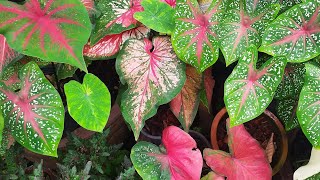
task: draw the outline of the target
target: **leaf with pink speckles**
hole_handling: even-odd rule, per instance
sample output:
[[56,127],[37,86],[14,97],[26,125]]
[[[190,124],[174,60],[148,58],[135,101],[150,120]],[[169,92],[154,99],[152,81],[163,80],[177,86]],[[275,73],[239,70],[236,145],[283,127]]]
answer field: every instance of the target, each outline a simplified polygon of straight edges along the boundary
[[4,36],[0,34],[0,75],[6,67],[15,61],[22,57],[22,55],[10,48],[7,42],[5,37]]
[[278,86],[282,79],[282,78],[286,64],[286,59],[283,57],[276,57],[272,58],[263,64],[259,70],[256,69],[256,63],[258,58],[258,54],[256,46],[250,46],[240,59],[237,66],[234,69],[231,75],[227,79],[224,86],[224,101],[230,118],[230,122],[231,126],[233,126],[244,123],[253,119],[263,113],[264,111],[271,102]]
[[138,139],[140,132],[144,125],[144,121],[156,114],[158,106],[169,102],[180,92],[185,82],[186,77],[185,72],[185,65],[178,59],[173,51],[169,37],[164,36],[162,37],[155,37],[152,42],[147,39],[141,40],[131,39],[126,42],[117,57],[116,64],[116,69],[122,83],[123,84],[127,84],[128,88],[121,96],[121,111],[124,118],[130,125],[134,133],[135,138]]
[[21,90],[17,92],[13,91],[2,82],[0,82],[0,98],[3,103],[2,106],[3,115],[10,128],[12,134],[16,141],[31,151],[45,155],[53,156],[57,157],[57,148],[62,135],[64,124],[64,107],[60,95],[47,79],[45,77],[36,63],[30,62],[21,69],[19,73],[19,79],[21,80],[22,86]]

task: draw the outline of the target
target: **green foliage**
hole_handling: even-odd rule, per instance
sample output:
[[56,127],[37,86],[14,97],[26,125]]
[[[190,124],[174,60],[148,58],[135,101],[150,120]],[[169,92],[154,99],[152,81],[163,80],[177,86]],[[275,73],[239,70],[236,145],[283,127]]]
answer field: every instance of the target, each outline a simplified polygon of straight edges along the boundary
[[89,173],[91,169],[92,163],[91,161],[88,161],[85,166],[84,169],[79,172],[77,170],[76,166],[74,166],[70,169],[68,166],[60,165],[62,164],[57,164],[59,171],[61,175],[61,179],[80,180],[88,180],[90,177]]

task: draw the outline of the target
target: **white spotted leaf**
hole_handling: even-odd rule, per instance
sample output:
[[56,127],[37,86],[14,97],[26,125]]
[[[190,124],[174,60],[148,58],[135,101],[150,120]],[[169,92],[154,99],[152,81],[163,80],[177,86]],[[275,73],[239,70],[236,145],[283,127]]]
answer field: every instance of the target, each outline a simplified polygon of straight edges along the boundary
[[289,131],[295,128],[299,127],[299,124],[296,113],[297,111],[298,103],[298,99],[296,98],[291,98],[287,99],[280,99],[277,105],[276,110],[278,116],[281,121],[285,126],[286,131]]

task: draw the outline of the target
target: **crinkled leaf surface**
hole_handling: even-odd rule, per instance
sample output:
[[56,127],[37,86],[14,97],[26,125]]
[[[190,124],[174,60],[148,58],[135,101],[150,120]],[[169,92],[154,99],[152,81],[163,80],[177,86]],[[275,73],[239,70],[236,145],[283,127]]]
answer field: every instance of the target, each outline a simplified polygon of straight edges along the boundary
[[204,158],[207,164],[214,172],[218,174],[226,177],[231,180],[239,179],[254,180],[258,179],[261,180],[270,180],[272,177],[272,170],[268,161],[267,157],[263,148],[261,148],[259,143],[248,133],[243,125],[239,125],[231,128],[227,127],[228,131],[228,143],[230,154],[223,151],[218,150],[214,150],[206,148],[203,153],[204,154]]
[[173,51],[169,37],[155,37],[152,42],[147,39],[141,40],[137,40],[133,39],[126,41],[116,60],[116,69],[122,83],[128,85],[128,89],[121,95],[121,111],[124,118],[130,125],[134,133],[136,139],[138,139],[140,132],[144,125],[144,121],[156,114],[158,106],[170,102],[180,91],[185,82],[186,77],[185,72],[185,65],[178,59]]
[[181,91],[170,103],[170,107],[173,113],[178,119],[182,125],[185,131],[189,131],[190,126],[191,126],[196,115],[198,110],[200,99],[200,92],[202,85],[202,74],[197,71],[194,67],[188,65],[186,68],[186,81]]
[[9,47],[8,42],[7,44],[6,38],[2,35],[0,33],[0,75],[6,67],[16,60],[18,60],[21,56],[21,55]]
[[283,57],[275,57],[265,62],[259,70],[256,69],[256,65],[258,53],[256,47],[251,46],[243,55],[240,59],[237,66],[234,69],[231,75],[227,79],[224,86],[224,100],[230,119],[231,127],[251,120],[263,113],[272,100],[277,87],[281,81],[284,71],[286,64],[286,59]]
[[173,126],[169,126],[163,131],[162,138],[162,142],[164,147],[159,147],[153,144],[143,141],[138,143],[132,148],[130,157],[133,164],[139,175],[144,179],[149,180],[149,179],[156,180],[156,179],[161,180],[178,180],[182,179],[195,180],[199,180],[200,178],[203,162],[201,154],[194,139],[188,134],[182,130],[177,127]]
[[21,90],[17,92],[11,90],[2,82],[0,82],[0,96],[2,103],[2,109],[5,120],[8,124],[12,134],[16,141],[31,151],[42,154],[57,157],[57,148],[63,132],[64,124],[64,107],[60,95],[47,79],[45,77],[39,67],[34,62],[30,62],[21,69],[19,73],[19,79],[21,80],[22,86]]
[[286,56],[289,62],[303,62],[311,59],[315,57],[320,54],[320,30],[319,17],[320,1],[318,4],[314,1],[307,1],[309,2],[302,3],[293,7],[284,13],[277,17],[277,19],[270,24],[265,32],[263,37],[262,44],[259,50],[274,56]]
[[182,0],[177,2],[177,7],[176,5],[175,12],[176,24],[175,29],[172,35],[172,44],[175,51],[180,59],[185,62],[195,67],[202,72],[216,62],[218,58],[219,50],[217,37],[216,32],[219,24],[218,18],[220,13],[223,8],[221,1],[214,0],[211,5],[205,13],[201,12],[198,2],[195,0]]
[[320,68],[316,64],[306,63],[306,69],[305,82],[301,92],[298,105],[297,114],[298,120],[302,130],[308,139],[314,147],[319,148],[320,146]]
[[58,62],[67,63],[76,66],[85,71],[87,70],[82,54],[83,47],[87,42],[90,35],[91,25],[87,12],[82,3],[78,0],[48,0],[45,6],[43,8],[38,0],[29,0],[23,5],[19,5],[15,3],[7,1],[0,1],[0,33],[5,35],[11,48],[15,49],[17,51],[27,55],[38,57],[44,60]]
[[239,0],[234,1],[230,1],[227,7],[228,11],[224,15],[221,25],[221,29],[219,32],[219,37],[221,41],[221,50],[225,58],[226,64],[227,66],[234,62],[238,60],[244,51],[252,44],[259,47],[261,43],[261,35],[266,27],[276,16],[280,8],[278,4],[273,4],[265,0],[249,0],[245,1]]
[[83,85],[76,81],[71,81],[65,84],[64,88],[67,100],[68,110],[71,116],[78,124],[87,129],[93,131],[102,132],[107,122],[110,113],[111,105],[111,97],[109,91],[105,85],[99,78],[94,75],[89,73],[90,74],[86,74],[83,80]]
[[159,0],[142,0],[141,4],[144,9],[142,12],[138,12],[134,14],[134,18],[148,27],[158,32],[162,33],[171,34],[173,31],[175,26],[174,13],[175,12],[173,8],[169,5],[164,2],[162,2]]
[[283,99],[279,100],[279,101],[276,108],[277,114],[280,120],[284,123],[286,131],[289,131],[295,128],[299,127],[299,124],[296,113],[297,111],[298,103],[298,99],[292,98],[288,98],[290,99]]

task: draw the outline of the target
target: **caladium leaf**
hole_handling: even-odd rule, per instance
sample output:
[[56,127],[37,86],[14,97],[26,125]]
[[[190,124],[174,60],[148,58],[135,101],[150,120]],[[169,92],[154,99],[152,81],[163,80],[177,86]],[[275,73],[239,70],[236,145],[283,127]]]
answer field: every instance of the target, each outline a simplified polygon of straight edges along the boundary
[[196,115],[198,110],[200,99],[200,92],[202,85],[202,74],[198,72],[195,68],[191,66],[187,66],[186,69],[186,81],[181,91],[170,103],[170,107],[173,113],[178,119],[182,125],[185,131],[189,131],[190,126],[191,126]]
[[178,179],[198,180],[200,179],[203,162],[201,154],[194,139],[188,134],[182,130],[174,126],[170,126],[163,130],[162,139],[163,147],[161,146],[159,147],[153,144],[143,141],[138,143],[132,148],[130,157],[133,164],[139,175],[144,179],[173,180],[173,179],[180,180]]
[[261,42],[261,35],[264,31],[265,27],[275,18],[280,8],[278,4],[272,4],[264,0],[249,0],[245,1],[241,0],[234,1],[230,1],[227,7],[228,11],[224,15],[223,21],[221,24],[221,29],[219,32],[219,37],[221,41],[221,50],[225,58],[226,64],[227,66],[234,62],[238,60],[244,51],[252,44],[259,47]]
[[64,124],[64,107],[60,95],[45,77],[38,66],[34,62],[30,62],[21,69],[19,73],[19,78],[22,84],[20,91],[15,92],[6,87],[4,83],[0,81],[0,97],[3,102],[2,107],[3,114],[6,122],[8,122],[11,133],[16,141],[31,151],[42,154],[57,157],[57,148],[62,135]]
[[172,7],[173,8],[175,8],[176,4],[176,0],[159,0],[166,3]]
[[99,0],[97,3],[97,10],[101,11],[101,15],[97,19],[95,27],[92,32],[91,39],[91,45],[95,45],[98,41],[107,35],[114,34],[118,34],[126,30],[134,28],[137,24],[137,20],[133,17],[134,13],[138,12],[143,11],[143,7],[141,5],[141,0]]
[[277,17],[277,19],[271,23],[265,32],[263,37],[262,44],[259,50],[274,56],[286,56],[289,62],[303,62],[311,59],[315,57],[320,54],[320,48],[319,50],[320,42],[320,35],[319,14],[320,4],[313,1],[307,1],[309,2],[302,3],[293,7],[284,13]]
[[299,127],[299,124],[296,113],[297,111],[298,103],[298,99],[292,98],[288,98],[290,99],[285,99],[279,100],[278,104],[277,105],[276,111],[280,120],[282,121],[285,126],[286,131],[289,131],[295,128]]
[[82,4],[84,5],[86,9],[89,14],[90,15],[94,14],[96,12],[95,7],[95,5],[94,0],[81,0]]
[[178,59],[173,51],[169,37],[155,37],[152,42],[147,39],[141,40],[130,39],[125,43],[116,60],[116,69],[122,83],[128,85],[128,89],[121,95],[121,111],[124,118],[130,125],[134,133],[136,139],[138,139],[140,132],[144,125],[144,121],[156,114],[158,106],[170,102],[181,90],[186,78],[185,71],[185,65]]
[[208,166],[216,173],[223,176],[227,177],[227,179],[240,179],[253,180],[257,179],[262,180],[270,180],[272,177],[272,170],[271,168],[264,150],[260,145],[245,129],[244,125],[240,125],[230,128],[228,127],[230,122],[227,122],[228,136],[228,143],[230,154],[223,151],[218,150],[214,150],[206,148],[203,153],[204,154],[204,158]]
[[316,64],[306,63],[306,69],[305,82],[303,87],[301,91],[298,105],[297,114],[298,120],[302,130],[308,139],[314,147],[319,148],[320,146],[320,68]]
[[208,68],[204,73],[204,80],[202,89],[200,93],[200,101],[208,108],[209,112],[211,108],[211,104],[213,93],[213,89],[215,85],[215,81],[212,76],[212,68]]
[[4,119],[1,111],[0,114],[0,146],[1,148],[2,141],[2,137],[4,126]]
[[224,92],[224,100],[230,119],[231,127],[251,120],[263,113],[272,100],[277,87],[281,81],[285,66],[286,66],[286,59],[283,57],[275,57],[269,60],[258,70],[256,69],[256,65],[258,53],[256,47],[250,46],[240,59],[237,66],[234,69],[231,75],[227,79],[225,83]]
[[208,10],[203,14],[196,0],[181,0],[180,2],[179,0],[175,9],[176,26],[174,31],[172,35],[172,44],[175,51],[180,59],[185,62],[195,67],[202,72],[217,61],[219,52],[218,41],[216,36],[216,32],[218,27],[218,18],[224,6],[220,6],[221,4],[221,0],[214,0]]
[[21,81],[18,76],[19,72],[23,66],[23,64],[19,61],[18,61],[4,70],[1,76],[1,80],[7,87],[13,91],[17,91],[17,90],[21,89]]
[[17,52],[10,48],[7,42],[5,37],[4,36],[0,34],[0,75],[6,67],[15,61],[19,59],[22,55],[21,55]]
[[208,173],[208,174],[201,178],[201,180],[225,180],[225,178],[224,177],[219,175],[212,171]]
[[144,11],[135,13],[134,18],[148,27],[158,32],[162,33],[171,34],[173,31],[175,26],[174,13],[175,12],[173,8],[169,5],[159,0],[142,0],[141,4],[144,9]]

